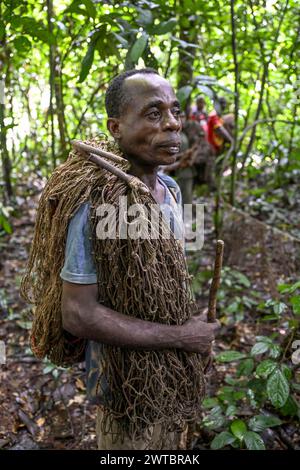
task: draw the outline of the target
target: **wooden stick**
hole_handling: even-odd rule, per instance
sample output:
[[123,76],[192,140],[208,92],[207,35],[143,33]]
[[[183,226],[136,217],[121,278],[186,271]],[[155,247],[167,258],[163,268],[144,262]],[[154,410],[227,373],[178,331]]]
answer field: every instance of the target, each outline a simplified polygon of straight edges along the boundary
[[220,284],[222,264],[223,262],[224,242],[221,240],[217,240],[216,249],[216,254],[214,268],[212,283],[210,287],[209,296],[208,314],[207,315],[208,322],[214,322],[216,319],[217,292]]
[[74,148],[80,151],[83,151],[87,153],[93,153],[101,157],[104,157],[108,159],[117,163],[122,163],[125,159],[110,152],[105,151],[99,148],[94,147],[84,143],[78,140],[72,140],[71,142]]
[[[112,156],[121,161],[124,159],[117,156],[93,147],[85,144],[79,141],[72,141],[73,146],[78,150],[79,150],[81,154],[101,168],[105,169],[119,178],[128,184],[131,188],[139,191],[144,194],[149,194],[150,192],[148,187],[139,179],[133,175],[129,175],[119,168],[113,165],[99,156],[100,154],[104,156],[111,159]],[[94,153],[97,149],[98,154]],[[110,155],[109,157],[106,155]]]

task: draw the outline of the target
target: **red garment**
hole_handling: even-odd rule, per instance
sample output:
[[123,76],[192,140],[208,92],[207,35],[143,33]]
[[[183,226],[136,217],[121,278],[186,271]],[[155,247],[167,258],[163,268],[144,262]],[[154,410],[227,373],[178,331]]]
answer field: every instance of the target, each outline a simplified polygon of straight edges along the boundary
[[221,150],[223,146],[225,140],[214,131],[224,125],[224,123],[223,119],[219,116],[215,110],[209,114],[208,119],[207,125],[208,129],[207,139],[208,141],[213,147],[216,151],[217,152]]

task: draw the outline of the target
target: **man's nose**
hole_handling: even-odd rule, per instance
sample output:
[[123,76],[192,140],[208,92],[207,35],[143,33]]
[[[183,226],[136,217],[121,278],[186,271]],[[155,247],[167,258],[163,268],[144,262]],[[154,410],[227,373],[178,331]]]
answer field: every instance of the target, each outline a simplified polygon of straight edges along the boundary
[[170,111],[169,111],[165,113],[163,117],[163,130],[167,130],[178,131],[181,129],[181,122],[180,118],[176,118],[172,112]]

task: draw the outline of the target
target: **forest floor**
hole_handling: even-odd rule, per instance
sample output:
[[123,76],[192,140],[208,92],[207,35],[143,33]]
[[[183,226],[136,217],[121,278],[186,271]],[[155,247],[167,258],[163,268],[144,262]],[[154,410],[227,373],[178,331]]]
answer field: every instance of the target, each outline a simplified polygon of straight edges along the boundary
[[[96,449],[95,421],[96,407],[90,404],[85,397],[85,372],[84,363],[65,369],[57,368],[46,361],[37,360],[32,354],[29,343],[29,332],[31,324],[29,308],[20,297],[19,292],[20,279],[24,270],[33,233],[35,210],[38,199],[38,190],[34,195],[30,194],[26,197],[19,197],[19,208],[17,216],[12,219],[13,233],[0,238],[2,257],[0,263],[0,339],[5,341],[7,359],[5,365],[0,365],[0,449]],[[235,312],[229,322],[221,311],[222,329],[214,350],[219,353],[230,349],[247,350],[253,345],[257,334],[271,334],[274,328],[266,324],[257,323],[251,313],[251,304],[245,312]],[[199,306],[203,307],[207,305],[208,284],[214,260],[214,233],[212,221],[212,200],[206,196],[202,196],[197,201],[206,204],[205,221],[205,243],[200,253],[189,255],[191,270],[195,276],[195,285]],[[224,381],[225,376],[233,366],[229,364],[215,362],[208,376],[208,390],[211,396]],[[208,448],[214,433],[208,429],[197,426],[192,437],[192,445],[198,448]],[[262,283],[258,276],[256,263],[251,262],[245,274],[251,279],[251,289],[259,291],[267,298],[270,288]],[[282,439],[281,433],[277,433],[269,438],[269,448],[280,449],[290,448],[291,438]],[[235,285],[223,290],[220,308],[224,305],[224,299],[231,288],[231,297],[236,296]],[[293,442],[298,442],[299,436],[294,425],[284,431],[293,437]]]

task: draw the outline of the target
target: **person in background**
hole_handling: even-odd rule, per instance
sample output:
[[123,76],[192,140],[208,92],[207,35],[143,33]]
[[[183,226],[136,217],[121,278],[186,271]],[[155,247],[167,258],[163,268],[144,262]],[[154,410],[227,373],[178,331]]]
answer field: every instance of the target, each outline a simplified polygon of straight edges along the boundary
[[197,97],[196,104],[196,109],[190,114],[189,119],[193,121],[195,121],[199,123],[205,135],[207,135],[208,129],[207,127],[208,115],[206,111],[205,112],[206,104],[204,96],[201,95]]
[[177,156],[176,162],[163,168],[163,172],[175,174],[177,178],[177,182],[180,188],[182,196],[182,204],[192,204],[193,200],[193,189],[196,184],[207,184],[210,189],[214,189],[214,159],[215,155],[206,139],[203,131],[195,120],[186,120],[185,116],[182,116],[182,121],[183,129],[181,133],[181,152]]
[[[177,178],[177,182],[180,188],[182,196],[182,204],[192,204],[193,198],[193,191],[194,181],[196,174],[196,170],[193,163],[193,150],[192,150],[194,143],[199,139],[200,130],[198,126],[195,122],[191,121],[187,121],[185,115],[181,117],[182,121],[181,142],[181,153],[185,155],[185,160],[186,164],[181,165],[178,169],[176,173]],[[191,136],[190,129],[192,125],[194,127],[194,131]],[[188,159],[186,157],[189,155]]]
[[207,125],[208,129],[207,138],[208,141],[212,147],[216,155],[220,155],[223,151],[226,143],[232,144],[233,140],[232,134],[229,131],[224,124],[224,120],[222,117],[222,115],[225,110],[227,105],[227,100],[223,97],[216,99],[215,108],[209,115]]

